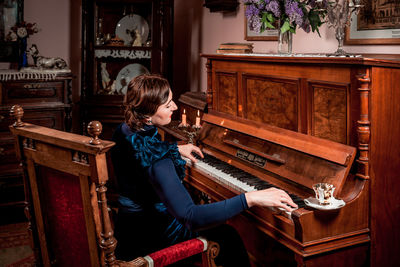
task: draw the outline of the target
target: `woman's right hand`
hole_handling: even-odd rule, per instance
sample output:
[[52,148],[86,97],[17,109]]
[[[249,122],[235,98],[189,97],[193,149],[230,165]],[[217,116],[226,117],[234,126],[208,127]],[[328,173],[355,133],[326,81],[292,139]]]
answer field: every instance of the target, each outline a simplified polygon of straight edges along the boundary
[[257,191],[253,191],[245,193],[246,200],[249,208],[253,206],[269,207],[273,207],[282,208],[290,212],[298,207],[286,192],[280,189],[274,188],[269,188],[263,190]]
[[192,144],[186,144],[184,145],[178,145],[178,150],[182,157],[183,156],[189,158],[192,162],[196,163],[197,162],[196,158],[192,155],[192,153],[196,153],[197,154],[202,158],[204,158],[204,156],[200,148]]

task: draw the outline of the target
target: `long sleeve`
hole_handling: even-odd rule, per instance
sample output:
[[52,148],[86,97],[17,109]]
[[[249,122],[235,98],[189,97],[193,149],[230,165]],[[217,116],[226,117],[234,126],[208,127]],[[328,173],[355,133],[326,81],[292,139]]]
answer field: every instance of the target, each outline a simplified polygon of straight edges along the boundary
[[156,162],[148,169],[149,177],[158,195],[169,211],[175,218],[191,230],[197,230],[224,222],[228,219],[238,214],[248,208],[244,194],[242,194],[226,200],[204,205],[196,205],[183,185],[178,177],[173,163],[171,159],[167,158]]

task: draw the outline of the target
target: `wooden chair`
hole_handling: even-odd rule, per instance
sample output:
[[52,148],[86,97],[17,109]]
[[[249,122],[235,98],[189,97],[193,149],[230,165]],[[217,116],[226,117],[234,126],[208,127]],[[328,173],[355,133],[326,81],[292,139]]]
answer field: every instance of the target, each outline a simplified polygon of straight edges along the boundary
[[129,262],[118,261],[115,257],[114,252],[117,242],[113,235],[113,231],[108,210],[106,195],[106,184],[108,177],[106,159],[106,153],[115,143],[98,139],[102,127],[99,122],[91,122],[88,126],[88,131],[93,137],[88,137],[56,130],[22,122],[23,109],[17,105],[11,108],[11,115],[15,117],[17,121],[9,127],[15,138],[16,153],[21,162],[24,172],[24,179],[26,203],[26,214],[30,222],[28,230],[30,234],[37,264],[45,266],[55,265],[60,266],[164,266],[176,262],[193,255],[202,253],[202,266],[215,266],[214,259],[217,255],[219,250],[218,244],[202,239],[195,238]]

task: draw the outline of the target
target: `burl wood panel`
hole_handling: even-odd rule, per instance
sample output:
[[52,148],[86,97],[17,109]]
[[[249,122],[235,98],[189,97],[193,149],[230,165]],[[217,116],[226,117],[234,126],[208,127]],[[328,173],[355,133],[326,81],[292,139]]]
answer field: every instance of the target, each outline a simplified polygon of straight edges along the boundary
[[298,101],[300,88],[298,85],[297,80],[290,80],[267,77],[246,76],[244,75],[245,94],[247,97],[245,104],[246,110],[245,117],[250,120],[260,122],[287,129],[297,131],[298,129],[298,118],[299,112]]
[[216,75],[217,93],[218,91],[217,100],[217,110],[231,115],[237,115],[237,104],[238,100],[237,87],[237,78],[236,73],[218,72]]
[[346,144],[347,142],[347,127],[348,109],[347,104],[348,92],[348,87],[335,87],[331,85],[311,84],[312,96],[312,135],[318,137]]

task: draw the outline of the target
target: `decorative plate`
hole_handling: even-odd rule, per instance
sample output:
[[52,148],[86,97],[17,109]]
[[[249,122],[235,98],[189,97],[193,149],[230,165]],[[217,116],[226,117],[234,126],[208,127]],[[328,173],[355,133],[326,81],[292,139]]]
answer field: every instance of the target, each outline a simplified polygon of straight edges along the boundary
[[310,207],[321,210],[332,210],[342,208],[344,205],[345,207],[345,202],[343,200],[335,199],[333,200],[331,204],[327,205],[320,205],[317,199],[313,197],[308,197],[310,198],[304,199],[305,204]]
[[130,14],[123,17],[117,24],[115,31],[115,35],[124,40],[124,45],[129,46],[141,46],[146,43],[148,37],[149,31],[149,26],[146,20],[142,17],[138,15],[134,14]]
[[149,73],[149,72],[146,67],[140,64],[136,63],[132,64],[130,64],[121,69],[118,74],[116,78],[116,91],[120,94],[121,94],[125,95],[127,91],[127,87],[130,81],[137,76],[143,74]]

